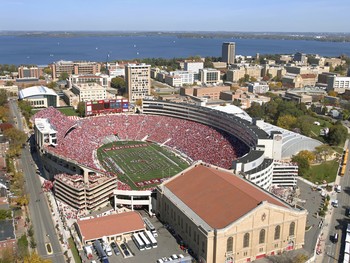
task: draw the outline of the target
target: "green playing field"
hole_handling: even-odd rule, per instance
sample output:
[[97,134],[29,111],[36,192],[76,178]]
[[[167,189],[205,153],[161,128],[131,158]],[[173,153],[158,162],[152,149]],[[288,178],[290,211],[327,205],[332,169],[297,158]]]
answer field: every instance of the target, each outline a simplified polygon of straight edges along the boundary
[[160,183],[160,179],[170,177],[178,173],[189,166],[185,161],[165,148],[153,143],[134,141],[120,141],[107,144],[104,145],[97,150],[97,156],[102,166],[108,171],[117,174],[120,181],[128,184],[133,189],[139,189],[152,187]]

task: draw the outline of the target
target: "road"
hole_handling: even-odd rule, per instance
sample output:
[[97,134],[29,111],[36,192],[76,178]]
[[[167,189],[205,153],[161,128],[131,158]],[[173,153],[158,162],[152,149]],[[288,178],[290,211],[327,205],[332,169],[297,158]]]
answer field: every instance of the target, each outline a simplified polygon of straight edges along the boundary
[[[346,173],[344,177],[340,177],[339,185],[343,186],[342,187],[342,193],[333,193],[331,196],[331,200],[337,199],[339,203],[339,208],[332,208],[332,216],[331,220],[329,224],[329,236],[325,237],[325,250],[326,254],[323,260],[324,263],[337,262],[342,262],[343,258],[343,252],[345,244],[346,230],[347,224],[350,222],[348,217],[345,214],[346,209],[349,208],[350,200],[350,185],[349,158],[347,161],[348,164]],[[339,240],[336,244],[332,242],[331,237],[336,233],[338,232]],[[346,146],[349,148],[350,147],[350,143]]]
[[[30,147],[26,146],[22,151],[21,159],[21,167],[25,177],[26,185],[26,190],[30,197],[29,208],[30,217],[34,230],[34,237],[37,244],[37,251],[40,256],[44,258],[49,258],[54,263],[61,263],[65,262],[60,243],[59,242],[58,237],[55,231],[49,206],[45,195],[42,191],[39,175],[36,174],[36,167],[30,151]],[[23,130],[22,119],[19,110],[18,110],[16,101],[10,100],[10,107],[12,114],[16,119],[17,123],[19,129]],[[49,255],[46,249],[46,243],[50,243],[52,247],[53,253]],[[40,169],[40,163],[37,163]]]

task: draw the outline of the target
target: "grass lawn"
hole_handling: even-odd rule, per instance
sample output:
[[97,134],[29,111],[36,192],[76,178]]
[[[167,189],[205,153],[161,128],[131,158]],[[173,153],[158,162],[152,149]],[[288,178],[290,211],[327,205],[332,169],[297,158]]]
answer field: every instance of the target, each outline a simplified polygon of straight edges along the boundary
[[57,108],[60,112],[67,116],[78,116],[78,114],[74,109],[70,108]]
[[[156,144],[146,142],[134,141],[121,141],[119,142],[115,142],[104,145],[97,150],[98,159],[105,169],[113,173],[119,173],[118,179],[128,184],[133,189],[142,189],[144,186],[135,184],[136,183],[141,183],[155,179],[160,179],[170,177],[178,173],[189,166],[187,163],[173,153]],[[159,182],[148,182],[144,187],[148,188],[159,184]]]
[[313,122],[317,121],[318,123],[319,121],[320,125],[316,125],[312,123],[311,128],[312,137],[316,138],[317,140],[317,137],[320,137],[320,130],[323,128],[327,127],[331,127],[332,125],[333,124],[329,122],[322,119],[314,118],[313,117]]
[[314,183],[317,182],[321,185],[324,180],[329,183],[335,181],[339,164],[336,161],[332,160],[333,161],[328,161],[323,163],[319,165],[315,165],[311,166],[308,175],[302,177]]
[[[72,108],[66,107],[68,108],[55,108],[58,110],[62,113],[67,116],[78,116],[78,113]],[[39,111],[44,109],[45,108],[42,108],[38,109],[32,109],[31,113],[33,114],[33,115]]]
[[76,263],[80,263],[82,262],[77,249],[73,240],[71,236],[68,240],[70,249],[71,249],[74,259],[74,260]]

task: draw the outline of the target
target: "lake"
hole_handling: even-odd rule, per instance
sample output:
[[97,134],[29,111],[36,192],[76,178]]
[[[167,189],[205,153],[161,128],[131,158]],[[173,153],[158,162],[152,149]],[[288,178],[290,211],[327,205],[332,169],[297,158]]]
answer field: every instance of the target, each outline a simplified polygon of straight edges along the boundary
[[350,56],[350,43],[346,42],[329,42],[298,40],[240,39],[208,38],[180,38],[172,36],[109,36],[75,37],[66,38],[60,37],[33,37],[11,36],[0,36],[0,64],[28,64],[45,65],[60,60],[73,60],[100,61],[125,60],[141,58],[159,57],[166,58],[184,58],[198,55],[203,57],[208,56],[213,56],[217,57],[221,56],[221,46],[223,42],[231,41],[236,43],[236,55],[249,55],[254,56],[258,53],[263,54],[292,54],[296,52],[301,52],[309,54],[318,54],[324,56],[338,56],[342,54]]

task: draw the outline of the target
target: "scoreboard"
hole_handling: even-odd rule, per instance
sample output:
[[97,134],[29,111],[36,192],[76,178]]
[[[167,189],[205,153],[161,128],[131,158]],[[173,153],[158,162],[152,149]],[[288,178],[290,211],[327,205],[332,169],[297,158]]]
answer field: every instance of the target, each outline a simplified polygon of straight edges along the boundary
[[110,100],[102,100],[86,101],[85,104],[85,115],[87,116],[99,114],[115,113],[119,113],[128,111],[129,107],[129,103],[128,99],[112,99]]

